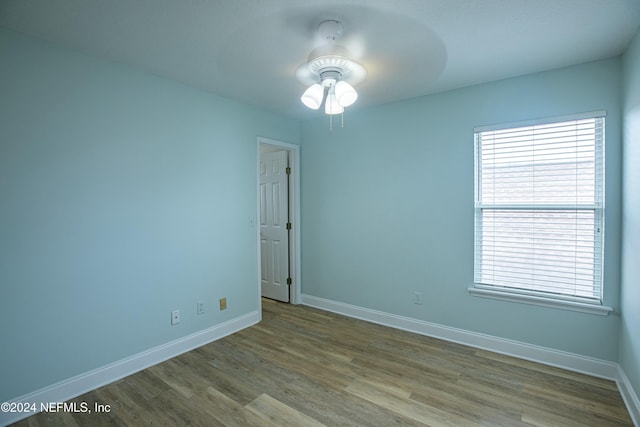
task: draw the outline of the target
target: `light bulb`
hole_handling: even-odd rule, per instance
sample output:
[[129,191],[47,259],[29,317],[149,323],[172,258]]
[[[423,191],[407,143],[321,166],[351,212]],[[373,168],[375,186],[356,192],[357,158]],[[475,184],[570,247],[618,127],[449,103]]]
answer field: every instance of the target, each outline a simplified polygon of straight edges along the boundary
[[340,114],[344,112],[344,108],[339,104],[335,94],[332,90],[328,95],[325,104],[325,114],[331,115]]
[[357,100],[358,95],[354,88],[350,84],[345,81],[341,80],[335,86],[335,94],[338,104],[343,107],[347,107],[353,104]]
[[321,106],[324,95],[324,89],[322,85],[317,83],[312,85],[305,91],[301,97],[301,102],[309,108],[316,110]]

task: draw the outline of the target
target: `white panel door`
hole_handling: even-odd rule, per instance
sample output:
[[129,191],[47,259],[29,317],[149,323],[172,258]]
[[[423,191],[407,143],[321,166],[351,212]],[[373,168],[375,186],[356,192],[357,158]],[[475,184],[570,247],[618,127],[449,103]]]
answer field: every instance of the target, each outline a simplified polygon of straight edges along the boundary
[[284,151],[262,152],[260,163],[260,221],[261,243],[261,284],[262,296],[282,301],[289,302],[289,286],[287,282],[289,271],[289,246],[287,225],[288,219],[288,178],[286,171],[288,164],[288,153]]

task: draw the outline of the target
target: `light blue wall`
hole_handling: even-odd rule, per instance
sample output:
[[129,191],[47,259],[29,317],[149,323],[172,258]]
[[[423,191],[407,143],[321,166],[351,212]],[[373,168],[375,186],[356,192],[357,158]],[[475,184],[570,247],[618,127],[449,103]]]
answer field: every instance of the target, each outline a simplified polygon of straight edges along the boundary
[[624,91],[623,126],[624,143],[623,148],[623,220],[622,259],[622,319],[620,333],[620,363],[635,390],[636,395],[640,396],[640,30],[636,35],[623,57],[623,87]]
[[[468,288],[473,285],[474,169],[473,127],[604,109],[608,112],[606,134],[606,216],[605,303],[619,311],[621,168],[620,60],[612,59],[569,68],[511,79],[357,111],[347,109],[344,128],[330,130],[327,116],[302,123],[301,171],[302,183],[302,257],[303,293],[399,315],[611,361],[617,361],[619,315],[600,316],[469,296]],[[413,291],[423,292],[424,305],[412,304]]]
[[[257,135],[298,143],[299,123],[142,72],[68,51],[0,28],[0,401],[8,400],[258,309],[256,229],[249,226],[249,217],[256,214],[256,139]],[[170,310],[182,310],[182,324],[170,327]],[[206,299],[209,309],[204,315],[196,316],[196,301]],[[227,311],[214,310],[218,298],[228,297]]]

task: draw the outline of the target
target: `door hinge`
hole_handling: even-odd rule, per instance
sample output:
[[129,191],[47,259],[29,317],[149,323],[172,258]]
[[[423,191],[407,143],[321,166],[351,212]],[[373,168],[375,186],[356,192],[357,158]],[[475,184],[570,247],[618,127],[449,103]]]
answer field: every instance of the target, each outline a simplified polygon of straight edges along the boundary
[[287,222],[286,227],[287,230],[291,230],[292,228],[292,224],[291,222]]
[[287,175],[290,175],[291,173],[291,167],[286,167],[286,169],[285,170]]
[[287,285],[291,285],[292,283],[292,278],[290,277],[289,276],[286,280]]

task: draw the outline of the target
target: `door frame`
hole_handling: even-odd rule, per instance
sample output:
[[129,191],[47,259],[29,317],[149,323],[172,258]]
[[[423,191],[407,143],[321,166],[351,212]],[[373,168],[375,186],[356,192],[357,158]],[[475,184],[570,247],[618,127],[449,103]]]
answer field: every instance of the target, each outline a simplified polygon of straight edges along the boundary
[[256,229],[258,275],[257,282],[258,305],[260,309],[260,314],[262,311],[261,296],[261,247],[260,224],[260,170],[261,148],[266,146],[287,151],[289,159],[289,164],[291,168],[291,173],[289,177],[289,210],[290,216],[289,220],[292,224],[290,238],[289,259],[292,282],[290,290],[290,304],[301,304],[301,288],[300,223],[300,158],[299,151],[300,147],[297,145],[259,136],[257,138],[256,195],[257,199],[256,216]]

